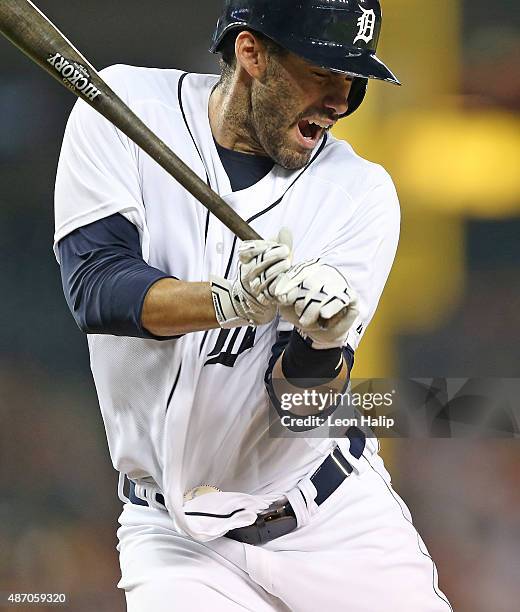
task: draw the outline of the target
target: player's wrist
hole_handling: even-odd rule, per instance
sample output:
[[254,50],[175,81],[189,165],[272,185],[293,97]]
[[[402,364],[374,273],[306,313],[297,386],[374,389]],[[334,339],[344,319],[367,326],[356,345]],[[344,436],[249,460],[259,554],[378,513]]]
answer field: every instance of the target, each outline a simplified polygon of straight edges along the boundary
[[282,372],[287,381],[294,386],[307,388],[326,384],[337,378],[342,370],[344,361],[341,347],[315,348],[312,342],[303,336],[301,331],[295,328],[282,357]]
[[213,304],[217,321],[220,327],[224,329],[229,329],[256,324],[247,314],[245,305],[233,283],[226,279],[215,275],[211,275],[210,280],[211,291]]
[[346,336],[342,335],[334,339],[324,340],[322,337],[321,339],[311,332],[306,332],[304,329],[296,328],[299,334],[308,346],[312,347],[313,350],[320,352],[336,349],[341,349],[346,339]]
[[277,309],[275,305],[269,304],[263,305],[256,300],[254,295],[250,294],[242,282],[239,274],[237,279],[233,282],[219,276],[211,275],[210,282],[213,304],[217,321],[220,327],[227,329],[239,327],[264,325],[269,323],[277,316]]

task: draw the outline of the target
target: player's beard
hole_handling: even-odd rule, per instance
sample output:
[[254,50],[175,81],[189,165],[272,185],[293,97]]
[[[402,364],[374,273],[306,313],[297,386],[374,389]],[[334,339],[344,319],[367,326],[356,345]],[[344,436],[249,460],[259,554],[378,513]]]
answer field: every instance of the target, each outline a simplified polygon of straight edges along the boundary
[[301,107],[294,98],[294,93],[275,61],[269,61],[264,81],[253,86],[251,90],[250,115],[250,124],[249,129],[255,133],[258,143],[268,156],[281,166],[290,170],[297,170],[302,168],[310,162],[313,150],[302,150],[290,135],[290,131],[304,114]]

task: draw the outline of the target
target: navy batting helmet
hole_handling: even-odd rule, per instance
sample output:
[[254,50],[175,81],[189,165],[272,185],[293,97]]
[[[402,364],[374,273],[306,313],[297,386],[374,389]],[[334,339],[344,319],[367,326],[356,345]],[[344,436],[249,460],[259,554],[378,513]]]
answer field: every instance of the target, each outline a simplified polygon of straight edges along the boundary
[[248,29],[264,34],[288,50],[310,62],[323,68],[353,76],[354,80],[348,99],[349,108],[347,114],[351,114],[361,105],[366,93],[368,79],[377,79],[400,85],[398,79],[375,54],[380,33],[382,18],[380,0],[226,0],[223,13],[218,22],[210,51],[217,53],[226,35],[234,29]]

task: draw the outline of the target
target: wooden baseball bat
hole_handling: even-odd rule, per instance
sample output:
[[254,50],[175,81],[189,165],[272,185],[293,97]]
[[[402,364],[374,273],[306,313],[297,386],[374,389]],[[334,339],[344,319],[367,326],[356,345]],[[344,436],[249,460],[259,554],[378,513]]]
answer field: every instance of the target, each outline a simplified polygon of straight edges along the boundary
[[261,238],[228,204],[203,181],[155,134],[150,130],[104,81],[92,65],[86,59],[30,0],[0,0],[0,30],[10,41],[63,85],[101,114],[147,153],[233,232],[242,240],[259,239]]
[[[248,224],[153,132],[136,115],[105,82],[89,62],[30,0],[0,0],[0,32],[32,60],[78,97],[90,105],[147,153],[235,234],[241,240],[261,239],[260,235]],[[344,313],[340,313],[329,321],[322,321],[323,327],[331,326]]]

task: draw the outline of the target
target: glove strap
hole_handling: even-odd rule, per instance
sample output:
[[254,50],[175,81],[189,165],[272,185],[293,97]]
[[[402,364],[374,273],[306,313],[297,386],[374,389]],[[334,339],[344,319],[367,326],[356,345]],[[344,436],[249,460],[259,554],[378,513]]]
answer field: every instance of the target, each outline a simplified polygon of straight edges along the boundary
[[332,349],[338,348],[342,348],[343,344],[343,340],[327,342],[321,342],[312,338],[312,337],[302,330],[296,327],[296,330],[308,346],[317,351],[326,351]]
[[245,309],[242,304],[238,292],[233,291],[233,284],[228,280],[211,274],[210,281],[213,303],[217,320],[221,328],[225,329],[229,329],[251,325],[255,324],[247,318]]

